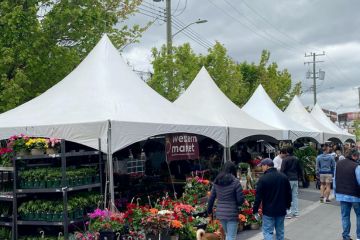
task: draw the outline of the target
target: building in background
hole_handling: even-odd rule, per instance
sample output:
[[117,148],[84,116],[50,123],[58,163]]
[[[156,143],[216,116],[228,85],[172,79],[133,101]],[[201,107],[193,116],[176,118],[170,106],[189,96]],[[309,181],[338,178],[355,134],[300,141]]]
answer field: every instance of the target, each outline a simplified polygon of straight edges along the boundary
[[332,122],[336,123],[338,120],[338,114],[336,112],[325,109],[322,109],[325,114],[329,117]]
[[344,127],[344,128],[348,129],[349,133],[355,134],[354,133],[355,130],[354,125],[354,121],[359,120],[360,120],[360,112],[349,112],[347,113],[343,113],[338,115],[338,119],[340,126]]

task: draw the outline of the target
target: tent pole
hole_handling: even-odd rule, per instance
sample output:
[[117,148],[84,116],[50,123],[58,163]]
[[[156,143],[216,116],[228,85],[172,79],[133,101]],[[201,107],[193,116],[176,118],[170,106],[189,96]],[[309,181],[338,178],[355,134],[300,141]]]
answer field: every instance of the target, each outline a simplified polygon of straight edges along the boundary
[[227,158],[227,160],[230,161],[232,160],[231,157],[230,140],[230,131],[228,126],[227,129],[227,155],[228,153]]
[[113,168],[112,154],[111,145],[111,122],[112,121],[108,120],[108,124],[107,143],[107,159],[109,175],[109,183],[110,201],[110,210],[113,211],[114,211],[114,205],[115,201],[114,196],[114,187]]

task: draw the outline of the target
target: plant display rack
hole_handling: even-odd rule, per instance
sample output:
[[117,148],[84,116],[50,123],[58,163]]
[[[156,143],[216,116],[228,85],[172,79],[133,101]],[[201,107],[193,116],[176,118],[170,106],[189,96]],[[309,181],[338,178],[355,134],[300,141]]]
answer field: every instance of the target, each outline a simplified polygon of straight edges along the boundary
[[[0,192],[0,202],[8,202],[12,203],[12,216],[6,221],[2,221],[0,218],[0,226],[4,226],[12,228],[12,239],[15,240],[19,238],[18,233],[18,226],[24,225],[31,226],[62,226],[64,231],[64,238],[68,239],[69,235],[68,231],[69,225],[84,221],[84,219],[69,219],[68,214],[68,193],[88,189],[99,189],[99,193],[103,194],[103,170],[101,149],[100,138],[99,141],[99,151],[66,152],[65,145],[65,140],[61,140],[60,149],[60,153],[39,155],[35,156],[15,156],[13,163],[13,167],[0,167],[0,178],[2,184],[4,179],[3,175],[6,174],[5,180],[12,181],[12,191],[5,194]],[[51,188],[29,188],[25,189],[19,187],[19,170],[17,166],[19,161],[26,162],[30,160],[54,160],[61,161],[61,182],[59,187]],[[59,195],[56,199],[62,199],[63,204],[62,221],[33,221],[20,219],[18,212],[18,203],[21,198],[29,198],[40,195],[45,196],[50,196]],[[94,166],[98,165],[98,173],[99,179],[91,183],[81,183],[76,186],[69,184],[69,180],[67,177],[67,162],[70,158],[85,157],[86,156],[98,156],[98,163],[95,163]],[[42,164],[31,164],[31,166],[42,166]]]

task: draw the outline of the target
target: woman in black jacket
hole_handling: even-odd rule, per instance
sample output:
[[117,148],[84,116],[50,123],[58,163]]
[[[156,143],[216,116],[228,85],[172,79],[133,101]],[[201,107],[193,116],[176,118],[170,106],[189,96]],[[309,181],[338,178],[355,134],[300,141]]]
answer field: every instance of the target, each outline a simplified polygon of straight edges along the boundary
[[237,233],[238,221],[239,207],[244,203],[244,198],[241,185],[239,181],[236,177],[236,169],[235,165],[231,162],[226,162],[223,167],[223,169],[218,175],[214,181],[210,197],[208,203],[208,213],[211,214],[212,212],[215,199],[217,199],[216,218],[220,220],[226,236],[226,240],[235,240]]

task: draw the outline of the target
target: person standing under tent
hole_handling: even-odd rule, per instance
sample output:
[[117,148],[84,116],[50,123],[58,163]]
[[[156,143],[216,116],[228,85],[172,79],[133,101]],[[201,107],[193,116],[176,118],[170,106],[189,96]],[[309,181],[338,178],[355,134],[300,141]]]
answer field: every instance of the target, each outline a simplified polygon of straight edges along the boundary
[[288,146],[287,151],[288,156],[282,161],[281,172],[285,174],[288,178],[290,182],[292,195],[292,199],[291,208],[286,218],[290,219],[290,218],[299,216],[298,201],[298,178],[303,179],[303,174],[299,159],[295,156],[293,154],[294,150],[293,147],[289,147]]
[[320,202],[328,203],[331,202],[329,199],[330,194],[331,190],[331,185],[334,173],[335,167],[335,160],[329,153],[330,149],[329,145],[325,144],[324,151],[324,152],[317,157],[316,162],[316,173],[318,177],[319,175],[321,187],[320,188]]
[[287,156],[287,150],[285,148],[281,148],[279,153],[273,160],[274,166],[279,172],[281,169],[281,167],[283,159]]
[[215,179],[208,202],[208,207],[207,212],[212,215],[215,199],[217,199],[216,218],[219,219],[224,230],[226,236],[226,240],[236,240],[238,224],[239,207],[244,203],[243,189],[242,188],[240,182],[236,177],[236,166],[231,162],[226,162],[223,167],[223,169],[218,175]]
[[275,169],[272,160],[268,158],[262,160],[259,165],[264,173],[260,178],[257,184],[255,200],[253,207],[253,212],[257,220],[259,217],[258,211],[261,203],[262,203],[263,221],[262,227],[264,238],[264,240],[273,240],[274,227],[276,232],[276,240],[284,240],[284,221],[287,210],[291,207],[292,198],[290,182],[286,176]]
[[356,229],[357,240],[360,240],[360,166],[356,162],[359,158],[359,153],[356,149],[352,149],[347,157],[343,160],[339,161],[336,165],[334,183],[334,189],[336,200],[340,202],[342,222],[343,232],[342,234],[343,240],[350,240],[350,229],[351,225],[350,218],[351,208],[354,208],[355,214],[356,214],[357,230]]

